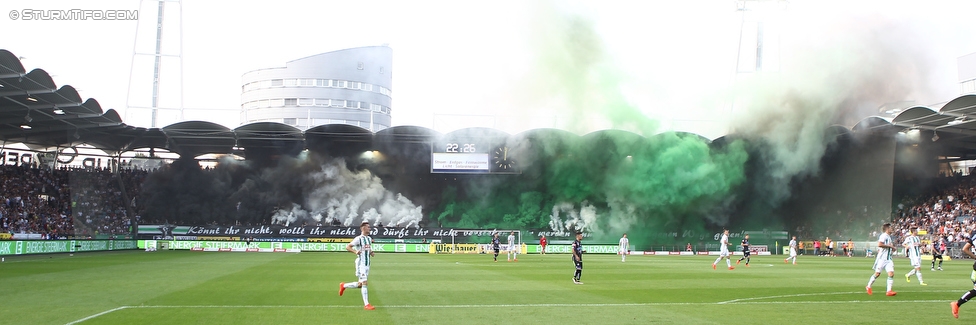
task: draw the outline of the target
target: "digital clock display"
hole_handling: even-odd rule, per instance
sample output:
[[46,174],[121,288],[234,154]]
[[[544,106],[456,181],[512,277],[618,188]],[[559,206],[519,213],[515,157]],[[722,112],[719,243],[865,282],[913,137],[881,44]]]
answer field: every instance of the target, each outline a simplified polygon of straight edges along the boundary
[[490,172],[490,155],[489,150],[490,146],[487,141],[476,139],[453,139],[441,142],[435,141],[432,145],[431,168],[431,173],[486,173]]
[[504,138],[475,137],[469,138],[456,137],[432,141],[431,146],[431,173],[490,173],[513,174],[521,173],[517,163],[515,151],[511,150],[506,144]]

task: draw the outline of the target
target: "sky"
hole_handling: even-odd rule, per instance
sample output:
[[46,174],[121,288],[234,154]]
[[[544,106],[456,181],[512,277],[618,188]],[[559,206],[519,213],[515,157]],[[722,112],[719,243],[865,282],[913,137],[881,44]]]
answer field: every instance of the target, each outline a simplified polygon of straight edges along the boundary
[[[876,114],[880,104],[901,102],[932,106],[959,96],[957,58],[976,51],[976,27],[970,19],[976,8],[975,1],[792,1],[742,13],[735,1],[584,1],[296,1],[185,1],[166,2],[161,61],[159,107],[174,108],[160,111],[156,128],[184,120],[205,120],[233,128],[240,126],[241,75],[250,70],[283,66],[289,61],[320,53],[355,47],[388,44],[393,50],[392,125],[417,125],[445,132],[472,126],[494,127],[513,134],[530,128],[565,127],[580,111],[566,109],[568,98],[556,98],[563,75],[541,68],[552,49],[545,47],[548,39],[564,36],[568,43],[588,36],[587,53],[599,53],[600,65],[613,71],[619,82],[613,84],[631,105],[660,124],[659,132],[675,130],[716,138],[737,128],[730,122],[756,111],[737,108],[739,98],[761,87],[747,81],[754,76],[756,21],[762,17],[764,41],[763,74],[790,74],[781,81],[795,91],[824,88],[856,69],[874,70],[866,83],[850,83],[869,95],[845,97],[841,104],[850,106],[850,115],[834,122],[850,127],[862,117]],[[2,11],[22,16],[0,18],[0,47],[20,56],[26,69],[41,68],[51,74],[56,84],[76,87],[83,98],[96,98],[105,110],[116,109],[127,125],[152,127],[146,108],[151,105],[152,56],[155,45],[156,1],[108,0],[104,1],[10,0],[0,3]],[[25,20],[24,10],[138,10],[140,20]],[[609,126],[596,120],[593,124],[570,129],[581,134]],[[563,29],[565,21],[576,22],[584,28]]]

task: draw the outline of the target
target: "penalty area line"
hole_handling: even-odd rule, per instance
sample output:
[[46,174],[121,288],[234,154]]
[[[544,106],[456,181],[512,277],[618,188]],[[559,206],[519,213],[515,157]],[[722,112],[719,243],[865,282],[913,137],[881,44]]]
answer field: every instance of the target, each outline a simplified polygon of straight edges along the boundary
[[130,308],[129,306],[123,306],[105,311],[77,320],[67,323],[65,324],[67,325],[71,325],[79,323],[110,313],[120,310]]
[[[853,294],[864,294],[863,290],[855,292],[838,292],[818,293],[798,294],[782,295],[768,296],[744,298],[729,300],[716,303],[717,304],[741,304],[750,303],[754,304],[759,303],[781,303],[779,302],[757,302],[754,300],[762,300],[784,298],[790,298],[810,296],[844,295]],[[931,300],[912,300],[916,302],[938,302]],[[939,290],[934,291],[924,291],[927,292],[954,292],[956,291]],[[902,293],[919,292],[917,291],[905,291]],[[784,303],[793,303],[797,301],[788,301]],[[813,303],[815,302],[803,301],[803,303]],[[863,302],[861,301],[847,301],[850,302]],[[832,303],[831,301],[823,302],[824,303]]]

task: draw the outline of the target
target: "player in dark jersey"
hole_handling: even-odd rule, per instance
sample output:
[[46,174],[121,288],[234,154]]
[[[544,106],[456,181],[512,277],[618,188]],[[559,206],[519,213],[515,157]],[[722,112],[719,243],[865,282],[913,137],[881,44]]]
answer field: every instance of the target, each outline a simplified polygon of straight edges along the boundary
[[[962,297],[956,301],[950,303],[952,314],[955,318],[958,318],[959,307],[970,300],[976,297],[976,262],[974,262],[973,271],[971,274],[971,279],[974,285],[973,289],[968,291],[962,295]],[[976,233],[966,237],[966,243],[963,248],[963,253],[976,260],[976,253],[974,253],[974,241],[976,241]]]
[[935,260],[938,259],[938,270],[942,272],[943,255],[946,249],[945,243],[942,237],[939,237],[939,239],[932,243],[932,256],[933,254],[931,269],[933,271],[935,271]]
[[745,260],[746,262],[746,267],[749,267],[751,252],[749,246],[750,248],[749,240],[749,236],[750,235],[746,234],[741,242],[741,244],[743,252],[743,257],[736,261],[737,266],[741,261]]
[[497,262],[497,258],[500,250],[500,243],[497,232],[495,233],[491,242],[491,245],[494,252],[494,262]]
[[583,267],[582,254],[586,252],[582,249],[581,240],[583,236],[581,231],[576,231],[576,240],[572,244],[573,261],[575,265],[576,270],[572,281],[576,284],[584,284],[580,280],[581,274]]

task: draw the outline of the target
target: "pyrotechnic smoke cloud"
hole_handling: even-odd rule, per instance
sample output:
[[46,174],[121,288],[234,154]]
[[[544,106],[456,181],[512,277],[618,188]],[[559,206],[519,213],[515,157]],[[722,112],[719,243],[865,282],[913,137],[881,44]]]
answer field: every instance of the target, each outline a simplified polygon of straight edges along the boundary
[[214,222],[229,223],[233,222],[264,224],[270,222],[283,225],[320,224],[336,223],[348,226],[362,220],[385,225],[416,226],[422,218],[422,207],[414,205],[409,199],[386,190],[379,179],[367,170],[350,171],[343,158],[319,158],[315,155],[303,154],[296,158],[282,157],[276,167],[253,171],[248,164],[224,159],[213,172],[205,173],[192,161],[175,163],[173,167],[153,174],[145,186],[145,202],[152,208],[147,210],[153,218],[179,220],[178,211],[193,211],[185,214],[184,222],[201,224]]

